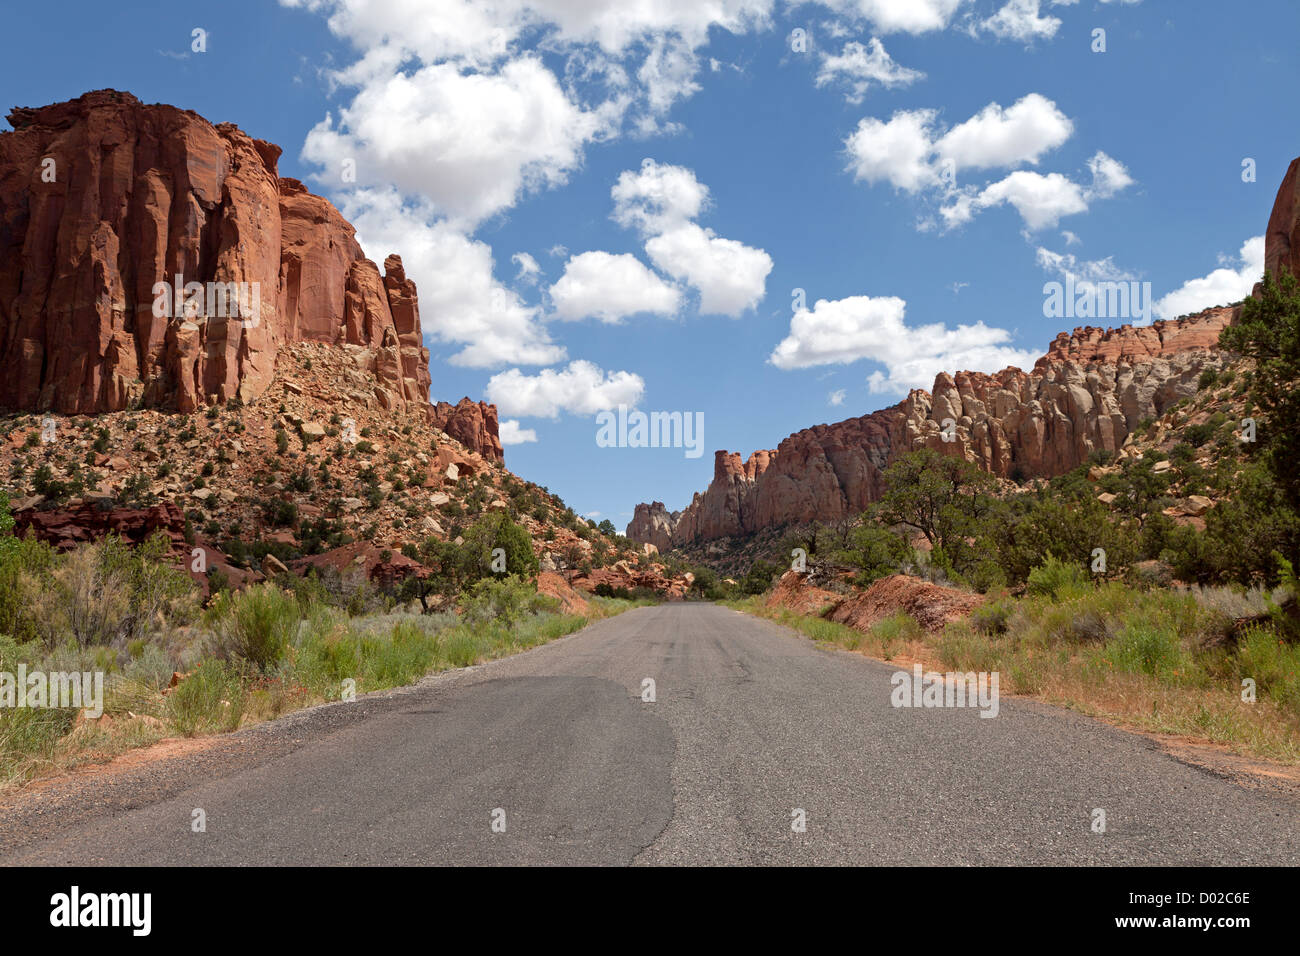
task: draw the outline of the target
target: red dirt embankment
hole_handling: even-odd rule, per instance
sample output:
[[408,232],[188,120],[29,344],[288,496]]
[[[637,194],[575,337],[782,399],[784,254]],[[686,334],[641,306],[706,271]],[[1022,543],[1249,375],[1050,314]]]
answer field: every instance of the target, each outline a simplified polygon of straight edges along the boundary
[[865,590],[846,596],[808,584],[806,573],[787,571],[767,599],[767,607],[783,607],[803,614],[817,614],[830,607],[823,617],[864,632],[880,621],[902,611],[914,618],[925,630],[937,632],[949,622],[967,616],[984,602],[983,596],[935,584],[907,575],[897,574],[878,580]]

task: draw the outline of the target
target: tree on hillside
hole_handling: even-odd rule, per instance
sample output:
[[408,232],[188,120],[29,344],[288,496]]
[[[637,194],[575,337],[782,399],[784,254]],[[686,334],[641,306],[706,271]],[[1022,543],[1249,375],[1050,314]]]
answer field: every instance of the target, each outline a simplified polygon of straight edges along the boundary
[[912,549],[904,537],[872,521],[864,521],[849,533],[847,543],[836,555],[836,561],[860,569],[856,583],[861,587],[866,587],[879,578],[896,573],[905,565],[913,563],[915,556]]
[[964,459],[938,453],[928,448],[905,454],[884,471],[885,491],[871,515],[885,526],[900,526],[921,534],[931,546],[935,559],[960,573],[979,562],[979,549],[970,542],[988,532],[988,520],[1001,506],[993,493],[997,484],[992,477]]
[[740,582],[740,590],[746,594],[760,594],[766,591],[771,585],[774,578],[781,569],[776,565],[761,559],[754,561],[746,575]]
[[[532,577],[538,573],[539,563],[533,549],[531,537],[525,528],[513,522],[503,509],[489,512],[477,520],[464,534],[464,548],[470,555],[479,571],[478,578],[490,575],[502,578],[509,575]],[[494,554],[498,549],[505,554],[496,556],[505,559],[494,567]]]
[[1220,332],[1220,345],[1254,360],[1255,366],[1251,397],[1264,416],[1257,433],[1271,471],[1292,502],[1300,500],[1300,434],[1295,427],[1300,420],[1300,281],[1286,271],[1275,277],[1270,273],[1265,274],[1258,298],[1248,297],[1243,304],[1238,322]]

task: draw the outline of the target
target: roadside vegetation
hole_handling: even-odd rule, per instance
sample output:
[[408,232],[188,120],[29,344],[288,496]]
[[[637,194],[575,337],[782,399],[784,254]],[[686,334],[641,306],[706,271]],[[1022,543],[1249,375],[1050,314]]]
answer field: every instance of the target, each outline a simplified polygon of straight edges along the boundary
[[[7,502],[0,500],[0,673],[104,673],[103,717],[93,718],[79,708],[0,706],[0,789],[171,737],[227,732],[304,707],[413,683],[428,674],[512,654],[576,631],[592,621],[651,601],[591,596],[586,614],[564,613],[558,600],[538,592],[530,576],[536,565],[527,533],[504,516],[490,515],[468,532],[464,546],[444,545],[429,580],[385,595],[363,582],[347,584],[336,574],[283,575],[239,591],[216,589],[205,606],[191,578],[168,561],[169,540],[162,533],[134,549],[113,536],[62,554],[35,540],[14,538]],[[491,549],[505,543],[508,566],[524,573],[492,573]]]
[[[999,671],[1003,690],[1059,703],[1142,729],[1208,740],[1256,756],[1300,764],[1300,593],[1294,568],[1300,563],[1300,445],[1292,425],[1300,411],[1300,286],[1286,275],[1265,278],[1260,298],[1245,300],[1240,321],[1224,331],[1221,345],[1249,359],[1247,368],[1202,374],[1200,397],[1171,408],[1165,423],[1173,442],[1168,451],[1117,460],[1107,453],[1059,478],[1008,486],[961,459],[925,449],[903,457],[886,469],[883,498],[857,520],[793,530],[780,542],[779,553],[802,547],[822,586],[849,592],[899,572],[985,596],[981,608],[932,632],[900,613],[864,631],[771,604],[762,594],[787,567],[757,560],[723,603],[791,625],[810,637],[880,658],[957,671]],[[1195,495],[1207,500],[1196,521],[1178,520],[1178,503]],[[1242,416],[1256,421],[1256,442],[1241,441]],[[1240,410],[1241,416],[1210,412],[1211,401]]]

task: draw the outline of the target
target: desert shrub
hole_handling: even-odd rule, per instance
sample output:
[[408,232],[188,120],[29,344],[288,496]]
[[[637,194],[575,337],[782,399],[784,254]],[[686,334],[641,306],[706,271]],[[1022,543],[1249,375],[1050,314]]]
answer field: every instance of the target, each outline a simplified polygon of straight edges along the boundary
[[957,620],[946,625],[939,639],[937,650],[943,665],[950,670],[991,672],[999,670],[1004,656],[998,645],[987,636],[976,633],[968,620]]
[[912,550],[903,537],[868,519],[848,533],[846,546],[835,554],[836,561],[859,568],[855,583],[858,587],[867,587],[877,579],[896,573],[905,565],[914,562]]
[[60,740],[70,731],[76,716],[76,709],[36,708],[7,708],[0,708],[0,782],[10,782],[27,776],[34,765],[53,758]]
[[915,619],[905,612],[900,611],[875,623],[870,630],[871,636],[877,639],[881,644],[883,648],[887,649],[896,641],[906,642],[919,639],[924,636],[923,630]]
[[1300,714],[1300,646],[1286,643],[1270,627],[1252,626],[1241,636],[1236,653],[1236,665],[1238,677],[1255,679],[1258,691]]
[[[57,558],[50,545],[32,538],[16,539],[10,536],[0,536],[0,634],[6,634],[23,643],[42,636],[41,622],[34,611],[38,606],[36,602],[45,586],[45,578]],[[5,500],[0,499],[0,522],[7,518],[12,523]]]
[[1117,669],[1131,673],[1141,673],[1167,680],[1177,677],[1179,671],[1188,669],[1188,661],[1177,633],[1171,628],[1145,622],[1126,624],[1115,638],[1106,645],[1105,658]]
[[492,623],[510,626],[522,621],[526,616],[557,611],[560,605],[556,599],[537,593],[535,583],[519,577],[513,576],[502,579],[483,579],[474,584],[462,599],[461,606],[466,621],[473,624],[487,624]]
[[1103,645],[1111,638],[1111,629],[1105,616],[1095,609],[1085,608],[1072,616],[1066,630],[1067,636],[1071,643]]
[[1015,610],[1015,603],[1010,597],[1004,597],[997,600],[991,601],[975,609],[970,616],[971,624],[977,632],[988,634],[1002,634],[1007,632],[1012,615]]
[[488,643],[485,632],[477,632],[467,626],[459,625],[448,632],[441,644],[442,655],[449,665],[456,667],[468,666],[477,662],[486,654]]
[[[504,510],[490,512],[477,520],[464,534],[464,544],[462,548],[477,570],[477,576],[494,575],[498,577],[513,576],[531,577],[536,575],[539,569],[539,563],[532,546],[532,540],[526,529],[512,521]],[[497,548],[504,552],[504,572],[493,571],[493,553]]]
[[205,660],[171,691],[167,698],[166,714],[170,721],[181,734],[189,736],[205,732],[227,732],[237,729],[242,719],[246,701],[246,690],[240,672],[232,663],[216,660]]
[[769,589],[779,569],[774,565],[766,561],[759,559],[752,564],[745,576],[740,582],[740,589],[743,594],[760,594]]
[[80,546],[64,556],[45,581],[45,586],[36,597],[33,609],[43,636],[51,645],[67,634],[80,646],[103,645],[125,637],[129,631],[132,613],[129,581],[111,558],[105,559],[104,552],[115,547],[110,539],[100,543]]
[[1043,563],[1029,573],[1027,580],[1027,592],[1032,595],[1040,595],[1056,601],[1074,597],[1091,590],[1092,585],[1087,572],[1081,565],[1059,560],[1050,555]]
[[249,662],[265,671],[281,661],[300,619],[298,601],[294,596],[271,584],[261,584],[234,595],[226,602],[216,628],[219,650],[224,658]]

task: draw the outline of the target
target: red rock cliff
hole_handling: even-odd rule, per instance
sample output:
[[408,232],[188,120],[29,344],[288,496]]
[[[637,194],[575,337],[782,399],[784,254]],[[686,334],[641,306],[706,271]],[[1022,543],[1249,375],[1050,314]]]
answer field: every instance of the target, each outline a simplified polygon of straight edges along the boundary
[[476,451],[486,459],[500,462],[504,460],[503,449],[499,437],[499,426],[496,406],[482,402],[475,402],[466,397],[454,406],[446,402],[438,402],[432,413],[432,421],[437,427],[469,448]]
[[1284,270],[1300,277],[1300,158],[1296,158],[1290,165],[1277,194],[1266,233],[1265,269],[1276,274]]
[[[0,134],[0,359],[9,373],[0,380],[0,408],[85,413],[120,410],[134,402],[189,411],[203,404],[257,396],[272,380],[278,345],[303,341],[350,343],[375,350],[375,370],[388,403],[427,403],[430,381],[414,288],[397,256],[388,257],[383,277],[355,241],[355,230],[328,201],[276,173],[280,148],[248,136],[230,123],[212,124],[192,112],[163,105],[145,105],[129,94],[103,89],[51,107],[14,109],[8,117],[15,131]],[[183,283],[248,283],[237,315],[155,315],[155,283],[173,283],[178,275]]]
[[[816,520],[826,521],[858,514],[883,493],[883,470],[901,454],[923,447],[962,456],[1001,477],[1053,476],[1083,463],[1094,450],[1119,451],[1133,428],[1144,418],[1156,417],[1181,398],[1195,394],[1202,369],[1221,367],[1226,357],[1216,349],[1219,331],[1231,321],[1233,309],[1216,309],[1191,317],[1140,328],[1082,328],[1058,336],[1030,373],[1011,367],[993,375],[972,372],[940,373],[931,392],[916,389],[900,404],[862,417],[802,430],[787,437],[775,451],[758,451],[745,463],[737,453],[716,452],[714,481],[679,513],[670,513],[661,504],[637,506],[626,536],[661,549],[719,538],[748,535],[763,529]],[[952,441],[944,441],[944,421],[951,420]]]

